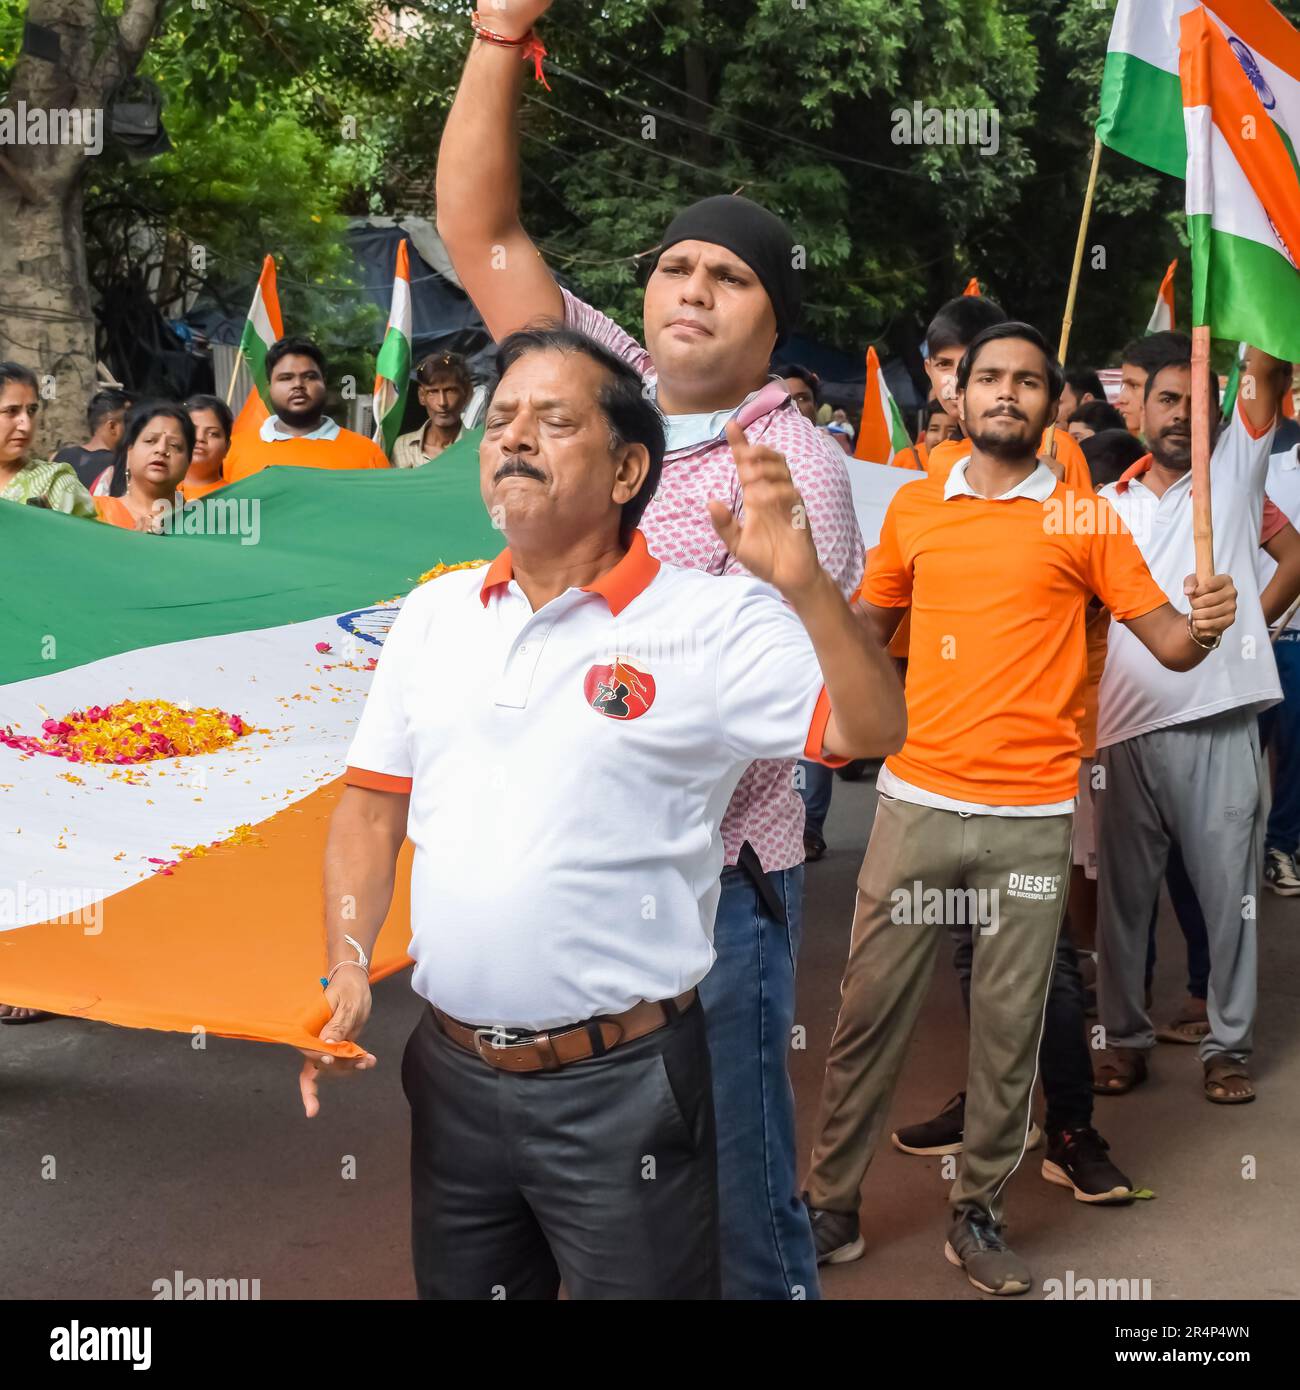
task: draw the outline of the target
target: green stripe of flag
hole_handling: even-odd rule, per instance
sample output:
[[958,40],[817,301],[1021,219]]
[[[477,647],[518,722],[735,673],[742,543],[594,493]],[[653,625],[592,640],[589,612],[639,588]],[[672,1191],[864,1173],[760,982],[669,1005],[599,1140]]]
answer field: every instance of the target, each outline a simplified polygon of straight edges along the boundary
[[1187,149],[1180,79],[1177,73],[1170,73],[1128,53],[1116,50],[1108,53],[1104,67],[1099,116],[1096,133],[1103,144],[1135,160],[1179,178],[1186,177]]
[[376,369],[377,376],[391,383],[394,389],[392,403],[379,422],[383,437],[383,447],[390,456],[401,425],[409,383],[411,362],[411,341],[398,327],[390,326],[378,354]]
[[1248,342],[1267,353],[1287,361],[1300,360],[1300,274],[1281,253],[1256,241],[1213,228],[1210,214],[1204,213],[1188,216],[1193,256],[1193,322],[1198,325],[1211,324],[1215,336]]
[[[479,493],[476,430],[441,455],[435,468],[340,471],[274,467],[212,494],[200,503],[211,530],[224,515],[228,534],[147,536],[50,511],[1,503],[0,587],[23,600],[9,605],[0,657],[0,684],[40,676],[119,653],[175,641],[274,626],[365,607],[409,592],[421,573],[438,563],[493,557],[504,543],[491,525]],[[242,544],[232,505],[241,503],[260,533],[256,544]],[[0,726],[8,722],[0,695]],[[248,509],[256,498],[262,503],[257,514]],[[122,693],[105,691],[103,704]]]

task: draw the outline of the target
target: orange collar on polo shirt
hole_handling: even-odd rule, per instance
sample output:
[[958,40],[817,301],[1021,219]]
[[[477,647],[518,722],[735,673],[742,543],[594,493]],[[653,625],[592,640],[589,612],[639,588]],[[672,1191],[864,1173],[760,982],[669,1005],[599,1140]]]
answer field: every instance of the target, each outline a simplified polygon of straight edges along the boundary
[[[612,615],[616,617],[648,586],[660,569],[660,561],[649,552],[643,533],[638,528],[625,555],[618,562],[589,585],[581,586],[583,592],[597,593],[605,598]],[[486,606],[492,593],[514,577],[512,556],[508,547],[494,559],[486,572],[480,592],[482,604]]]
[[1126,470],[1122,474],[1115,484],[1117,492],[1124,493],[1128,490],[1130,483],[1151,469],[1154,457],[1149,453],[1136,461]]

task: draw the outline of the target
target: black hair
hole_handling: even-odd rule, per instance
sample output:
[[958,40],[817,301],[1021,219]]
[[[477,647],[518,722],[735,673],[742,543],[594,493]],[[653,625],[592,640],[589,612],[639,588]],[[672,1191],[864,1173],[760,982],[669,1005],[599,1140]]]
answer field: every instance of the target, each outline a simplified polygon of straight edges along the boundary
[[964,392],[967,388],[972,370],[980,350],[990,342],[1016,338],[1028,341],[1043,354],[1047,379],[1049,401],[1059,400],[1064,384],[1064,374],[1055,354],[1039,331],[1031,325],[1017,321],[1005,321],[986,328],[969,344],[956,373],[958,389]]
[[926,402],[923,412],[923,427],[927,428],[935,415],[939,413],[947,414],[956,418],[955,409],[949,409],[948,404],[933,396]]
[[311,340],[304,336],[279,338],[267,351],[265,361],[266,376],[269,381],[278,363],[284,358],[291,355],[307,357],[313,361],[324,378],[326,374],[326,361],[321,349]]
[[[1168,355],[1154,365],[1149,371],[1145,385],[1143,398],[1145,403],[1152,392],[1157,377],[1161,371],[1168,367],[1182,367],[1191,368],[1190,346],[1187,355]],[[1209,385],[1211,411],[1212,417],[1219,413],[1220,392],[1217,374],[1207,365],[1207,374]]]
[[1068,367],[1064,369],[1064,383],[1071,388],[1077,396],[1092,395],[1097,401],[1105,401],[1106,397],[1104,387],[1096,371],[1088,368]]
[[0,392],[9,384],[19,384],[27,387],[39,395],[39,387],[36,375],[28,368],[16,362],[8,360],[0,360]]
[[807,385],[812,393],[814,405],[820,405],[820,385],[816,374],[801,365],[792,364],[776,368],[775,371],[783,378],[795,378]]
[[1070,423],[1078,422],[1085,425],[1096,433],[1126,428],[1124,418],[1120,411],[1103,398],[1085,402],[1074,411]]
[[97,392],[91,397],[87,409],[87,419],[88,429],[91,435],[114,413],[128,409],[130,405],[130,397],[122,390],[115,388],[109,388]]
[[233,430],[233,413],[227,403],[219,397],[206,394],[199,394],[189,397],[184,404],[185,411],[191,414],[199,409],[213,412],[216,416],[228,443],[231,441]]
[[596,399],[609,428],[611,451],[629,443],[643,445],[649,453],[650,466],[637,494],[623,504],[620,528],[622,544],[629,544],[644,512],[658,487],[667,443],[663,417],[646,393],[643,378],[631,365],[588,336],[559,325],[543,324],[514,332],[499,344],[495,362],[498,384],[511,366],[528,353],[547,351],[583,354],[603,368],[609,378],[598,391]]
[[108,495],[121,497],[126,489],[127,455],[149,422],[159,416],[170,418],[179,424],[190,458],[193,453],[195,441],[195,428],[185,407],[173,401],[165,400],[151,400],[137,403],[130,410],[125,421],[123,433],[114,455],[113,472]]
[[1124,348],[1121,359],[1122,364],[1136,366],[1151,374],[1161,366],[1171,361],[1183,360],[1190,361],[1191,341],[1189,336],[1179,332],[1166,330],[1147,335],[1132,341]]
[[1080,442],[1080,447],[1089,468],[1094,489],[1116,481],[1127,469],[1147,452],[1146,445],[1122,426],[1101,430]]
[[414,374],[419,385],[429,387],[438,376],[452,376],[468,397],[473,392],[473,382],[465,360],[461,355],[447,351],[427,355],[417,364]]
[[994,300],[983,296],[960,296],[945,303],[930,322],[926,332],[926,354],[931,357],[938,351],[955,347],[967,349],[984,330],[1007,321],[1008,315]]

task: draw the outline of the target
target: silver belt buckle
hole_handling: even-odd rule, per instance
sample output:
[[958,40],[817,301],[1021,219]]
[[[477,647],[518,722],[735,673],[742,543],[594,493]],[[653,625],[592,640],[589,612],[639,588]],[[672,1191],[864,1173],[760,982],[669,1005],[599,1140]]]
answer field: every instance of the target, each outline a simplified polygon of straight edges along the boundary
[[510,1030],[498,1027],[479,1027],[474,1030],[473,1035],[476,1051],[482,1058],[485,1038],[493,1050],[498,1052],[509,1048],[527,1045],[536,1039],[536,1033],[520,1038],[510,1039],[505,1036]]

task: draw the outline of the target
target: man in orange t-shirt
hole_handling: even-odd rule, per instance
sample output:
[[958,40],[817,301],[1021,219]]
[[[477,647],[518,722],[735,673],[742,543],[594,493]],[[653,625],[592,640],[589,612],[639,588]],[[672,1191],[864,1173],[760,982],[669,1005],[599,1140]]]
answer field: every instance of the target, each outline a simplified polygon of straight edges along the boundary
[[[886,1119],[894,1087],[931,975],[940,925],[968,933],[971,950],[969,1069],[959,1174],[950,1195],[952,1218],[945,1253],[980,1290],[1004,1295],[1026,1291],[1033,1277],[1000,1237],[1000,1193],[1025,1152],[1037,1058],[1069,878],[1085,657],[1085,608],[1093,592],[1168,667],[1187,671],[1199,662],[1235,616],[1235,591],[1228,576],[1189,582],[1191,615],[1178,612],[1153,580],[1133,539],[1108,504],[1088,493],[1091,515],[1081,521],[1078,501],[1038,456],[1040,434],[1055,416],[1063,375],[1040,333],[1026,324],[1001,323],[976,336],[958,368],[956,401],[971,448],[943,482],[931,477],[900,490],[891,502],[862,586],[860,603],[885,642],[908,606],[912,612],[907,741],[878,774],[879,803],[862,871],[838,1020],[829,1053],[806,1195],[820,1262],[842,1262],[860,1255],[859,1188]],[[1106,1158],[1104,1141],[1091,1129],[1050,1129],[1044,1175],[1090,1200],[1131,1200],[1131,1184]]]
[[225,482],[236,482],[273,465],[338,470],[387,468],[391,466],[382,449],[370,439],[340,426],[323,412],[326,394],[324,357],[319,348],[307,338],[282,338],[267,351],[266,366],[270,402],[275,411],[254,434],[248,430],[237,434],[222,467]]

